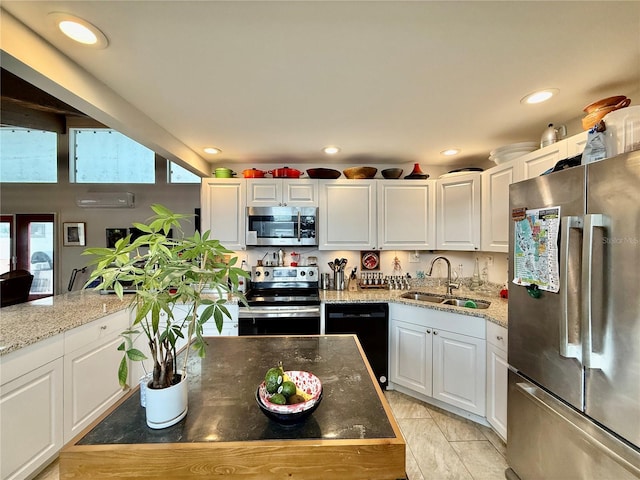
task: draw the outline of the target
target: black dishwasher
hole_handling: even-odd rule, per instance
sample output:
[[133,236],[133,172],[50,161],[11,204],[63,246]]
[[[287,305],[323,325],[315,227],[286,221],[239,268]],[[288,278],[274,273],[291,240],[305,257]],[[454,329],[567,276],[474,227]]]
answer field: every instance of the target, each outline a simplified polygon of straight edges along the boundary
[[386,389],[388,382],[388,338],[389,334],[388,319],[388,303],[350,303],[342,304],[326,303],[325,308],[325,334],[356,334],[361,344],[376,377],[382,389]]

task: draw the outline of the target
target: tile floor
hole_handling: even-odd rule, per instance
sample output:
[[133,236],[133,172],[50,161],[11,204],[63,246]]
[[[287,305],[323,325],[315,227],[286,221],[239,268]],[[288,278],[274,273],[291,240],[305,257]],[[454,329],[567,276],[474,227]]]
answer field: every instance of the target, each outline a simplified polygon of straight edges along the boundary
[[504,472],[507,467],[506,459],[506,444],[490,429],[395,391],[387,391],[386,396],[407,443],[406,458],[406,469],[409,480],[505,480]]
[[[408,480],[505,480],[504,472],[507,467],[506,458],[506,447],[503,441],[490,429],[395,391],[387,391],[386,396],[407,443],[406,458]],[[33,480],[59,480],[57,460]]]

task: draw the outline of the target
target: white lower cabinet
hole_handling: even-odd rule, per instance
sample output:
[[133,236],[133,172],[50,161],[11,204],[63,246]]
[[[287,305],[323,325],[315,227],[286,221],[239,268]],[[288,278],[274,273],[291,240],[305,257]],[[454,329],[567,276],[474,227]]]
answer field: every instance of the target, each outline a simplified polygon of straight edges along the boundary
[[123,340],[120,333],[129,327],[129,310],[123,310],[65,333],[64,380],[64,438],[65,444],[79,433],[125,393],[119,385],[117,372],[123,353],[116,348]]
[[390,378],[391,382],[480,416],[485,416],[485,328],[484,319],[430,309],[397,304],[389,304],[391,332],[390,363],[391,367]]
[[56,455],[63,445],[63,334],[0,357],[1,382],[0,391],[0,476],[3,480],[11,480],[28,478]]
[[486,417],[488,422],[505,441],[507,440],[507,381],[508,373],[507,350],[507,329],[492,323],[487,323],[487,410]]

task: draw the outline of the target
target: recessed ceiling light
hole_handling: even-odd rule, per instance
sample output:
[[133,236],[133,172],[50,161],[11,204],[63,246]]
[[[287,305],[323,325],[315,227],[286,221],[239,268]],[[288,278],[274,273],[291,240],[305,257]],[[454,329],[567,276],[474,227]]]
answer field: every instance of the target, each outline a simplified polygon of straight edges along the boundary
[[57,12],[53,12],[48,15],[59,30],[69,38],[83,45],[100,49],[108,47],[108,39],[98,28],[89,22],[83,19],[67,13]]
[[461,150],[457,148],[450,148],[440,152],[442,155],[449,156],[456,155],[461,152]]
[[527,104],[535,104],[543,102],[550,99],[553,96],[559,93],[559,89],[553,88],[549,88],[551,89],[547,89],[531,93],[527,95],[520,100],[520,103]]
[[338,154],[336,153],[340,152],[340,148],[335,146],[328,146],[322,149],[325,154],[331,155]]
[[214,155],[218,154],[222,152],[222,150],[216,147],[206,147],[205,149],[204,147],[204,152],[210,154]]

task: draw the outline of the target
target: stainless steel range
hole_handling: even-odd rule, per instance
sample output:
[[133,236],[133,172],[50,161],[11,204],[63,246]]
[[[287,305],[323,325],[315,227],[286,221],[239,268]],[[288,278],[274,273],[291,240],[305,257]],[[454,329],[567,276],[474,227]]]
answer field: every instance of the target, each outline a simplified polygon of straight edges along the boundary
[[249,307],[240,306],[239,315],[239,335],[243,336],[254,335],[297,335],[320,334],[320,303],[318,287],[318,267],[273,267],[252,267],[250,284],[246,296]]

